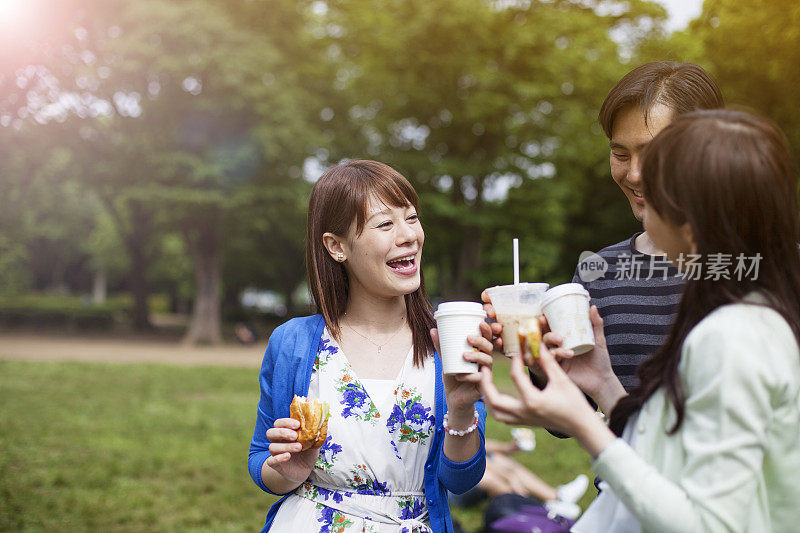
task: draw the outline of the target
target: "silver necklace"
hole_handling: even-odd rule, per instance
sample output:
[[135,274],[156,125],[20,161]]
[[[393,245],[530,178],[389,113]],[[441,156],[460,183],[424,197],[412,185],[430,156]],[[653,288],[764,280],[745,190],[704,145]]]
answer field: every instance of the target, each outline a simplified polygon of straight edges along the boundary
[[[384,343],[380,344],[377,343],[367,336],[359,332],[349,324],[345,323],[343,324],[355,333],[377,347],[377,355],[381,354],[382,347],[389,343],[403,328],[405,324],[405,317],[403,317],[402,324]],[[344,313],[345,317],[348,313]]]

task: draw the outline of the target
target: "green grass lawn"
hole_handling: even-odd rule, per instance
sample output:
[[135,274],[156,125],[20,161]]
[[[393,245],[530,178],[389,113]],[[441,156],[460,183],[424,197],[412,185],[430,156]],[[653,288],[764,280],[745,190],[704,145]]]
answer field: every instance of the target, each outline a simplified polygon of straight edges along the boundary
[[[219,367],[188,368],[162,365],[113,365],[66,363],[0,362],[0,531],[207,531],[211,532],[258,531],[262,527],[266,510],[275,498],[259,490],[248,476],[246,462],[258,397],[257,370]],[[565,483],[580,472],[588,473],[589,459],[573,441],[561,441],[537,430],[537,449],[531,454],[518,454],[518,459],[551,484]],[[473,532],[481,525],[481,508],[453,512]],[[487,435],[508,441],[508,428],[490,419]],[[498,383],[508,385],[505,369],[497,368]]]

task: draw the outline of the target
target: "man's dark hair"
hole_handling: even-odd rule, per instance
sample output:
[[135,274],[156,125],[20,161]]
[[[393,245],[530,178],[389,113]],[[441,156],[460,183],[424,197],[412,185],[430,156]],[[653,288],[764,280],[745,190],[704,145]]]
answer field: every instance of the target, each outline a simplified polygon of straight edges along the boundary
[[621,79],[608,94],[601,107],[598,119],[607,137],[611,138],[613,125],[618,112],[624,108],[634,105],[641,109],[646,121],[648,113],[654,105],[661,104],[673,110],[674,117],[696,110],[721,108],[725,106],[721,92],[711,76],[701,67],[692,63],[680,63],[668,61],[658,61],[644,64],[632,70]]

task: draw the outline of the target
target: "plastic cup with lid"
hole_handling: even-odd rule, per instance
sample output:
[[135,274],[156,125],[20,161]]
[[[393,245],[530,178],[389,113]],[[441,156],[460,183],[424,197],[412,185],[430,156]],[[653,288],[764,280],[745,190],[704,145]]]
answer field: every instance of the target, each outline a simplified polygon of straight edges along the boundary
[[496,286],[486,289],[497,314],[497,321],[503,325],[503,329],[501,333],[504,354],[509,357],[514,353],[521,354],[521,348],[518,333],[519,326],[531,318],[541,315],[541,301],[550,284],[546,283],[521,283],[517,284]]

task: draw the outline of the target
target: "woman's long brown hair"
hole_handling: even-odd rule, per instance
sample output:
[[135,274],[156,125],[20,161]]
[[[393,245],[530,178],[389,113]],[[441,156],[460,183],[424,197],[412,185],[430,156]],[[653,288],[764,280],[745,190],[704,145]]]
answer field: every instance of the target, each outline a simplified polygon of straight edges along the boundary
[[642,176],[647,207],[655,210],[665,221],[678,226],[689,223],[699,253],[705,261],[712,253],[730,254],[734,266],[739,255],[748,258],[761,256],[757,278],[730,275],[731,279],[705,279],[706,272],[686,283],[675,321],[662,348],[636,370],[640,384],[618,403],[612,412],[610,428],[620,436],[627,421],[662,386],[676,411],[676,422],[669,432],[676,432],[684,420],[686,398],[678,370],[684,341],[691,330],[706,316],[720,306],[741,301],[749,292],[758,291],[769,296],[771,306],[785,318],[800,344],[800,264],[797,189],[797,176],[782,132],[769,121],[749,113],[729,110],[695,111],[679,117],[650,142],[642,156]]
[[[340,321],[346,309],[349,295],[349,281],[344,265],[333,260],[323,243],[323,234],[329,232],[339,236],[345,236],[355,220],[357,234],[363,232],[369,200],[374,196],[391,206],[400,207],[411,205],[418,211],[418,196],[409,181],[398,172],[386,164],[368,160],[351,160],[328,169],[315,184],[310,198],[307,222],[306,263],[309,288],[314,300],[317,312],[322,314],[331,333],[336,339],[340,340]],[[435,327],[432,307],[426,294],[422,268],[419,264],[420,285],[417,290],[405,296],[408,323],[411,329],[414,348],[414,365],[422,366],[426,357],[435,350],[429,331]]]

